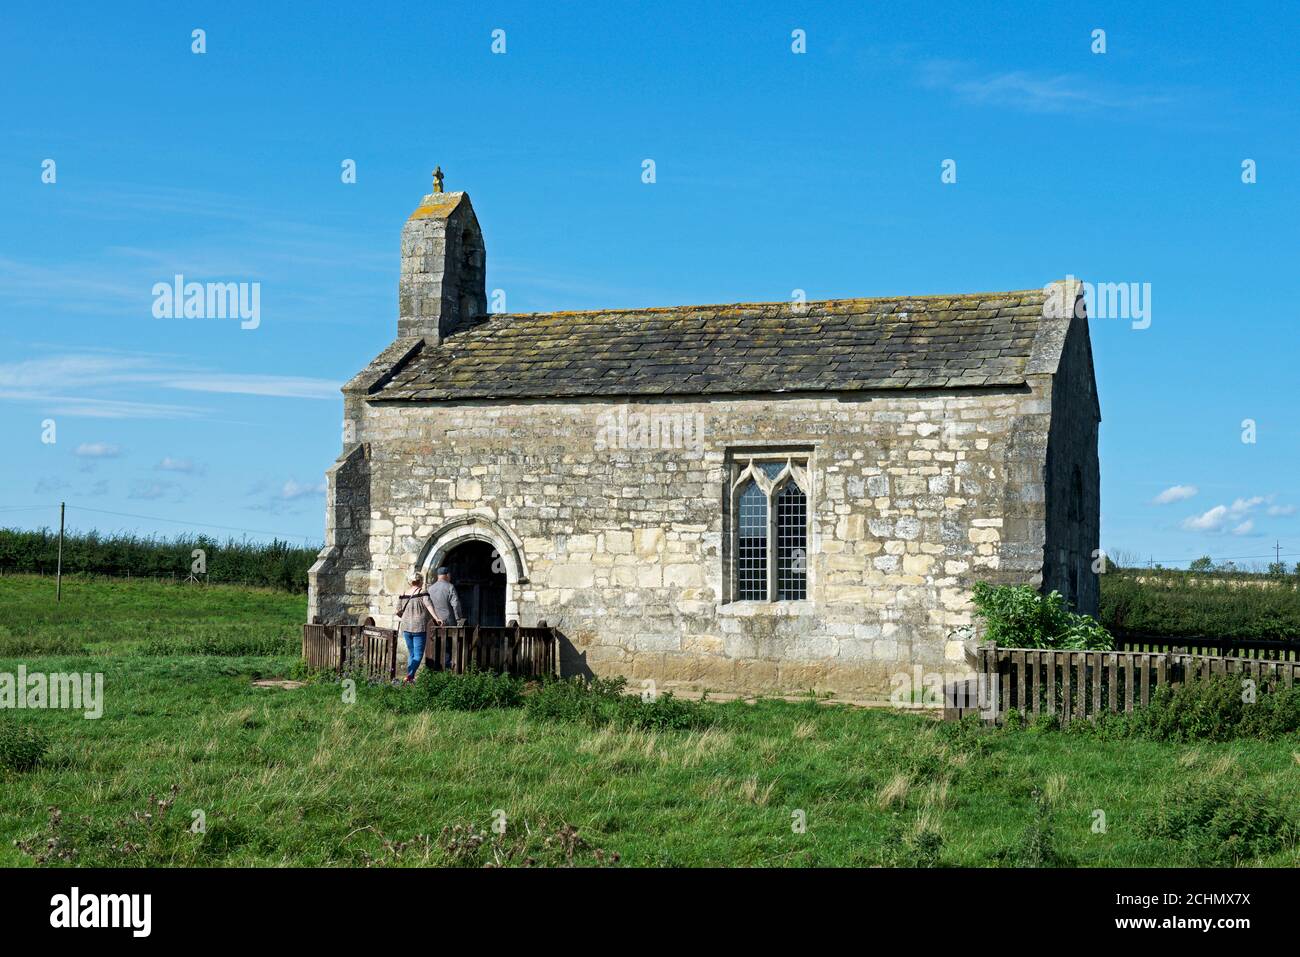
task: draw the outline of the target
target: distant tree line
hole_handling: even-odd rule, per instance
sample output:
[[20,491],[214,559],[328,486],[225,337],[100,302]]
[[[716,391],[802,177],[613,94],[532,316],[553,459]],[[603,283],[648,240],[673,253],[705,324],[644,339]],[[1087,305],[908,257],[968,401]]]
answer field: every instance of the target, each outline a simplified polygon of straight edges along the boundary
[[1144,569],[1112,570],[1100,577],[1101,594],[1098,618],[1112,634],[1149,634],[1176,637],[1247,638],[1300,640],[1300,589],[1294,577],[1213,573],[1207,574],[1181,570],[1152,570]]
[[[1250,569],[1241,567],[1231,560],[1216,564],[1207,554],[1194,560],[1188,565],[1191,572],[1235,574],[1244,571],[1250,574]],[[1284,578],[1292,575],[1300,577],[1300,562],[1288,569],[1286,562],[1275,561],[1267,563],[1267,571],[1262,574],[1275,578]]]
[[[175,578],[183,581],[193,573],[198,580],[216,583],[239,583],[302,592],[307,589],[307,575],[320,547],[295,546],[279,539],[264,543],[229,538],[224,542],[207,535],[179,535],[173,538],[150,537],[121,533],[106,535],[94,532],[64,534],[63,567],[64,574],[86,573],[118,577]],[[0,569],[7,573],[53,574],[58,562],[58,532],[45,528],[37,530],[0,529]]]
[[1191,560],[1185,569],[1158,562],[1142,559],[1139,555],[1117,551],[1113,553],[1102,553],[1103,567],[1098,570],[1105,572],[1120,571],[1147,574],[1158,573],[1163,575],[1194,574],[1205,577],[1244,578],[1300,579],[1300,562],[1290,565],[1281,561],[1273,561],[1266,564],[1258,562],[1239,562],[1234,560],[1216,561],[1207,555]]

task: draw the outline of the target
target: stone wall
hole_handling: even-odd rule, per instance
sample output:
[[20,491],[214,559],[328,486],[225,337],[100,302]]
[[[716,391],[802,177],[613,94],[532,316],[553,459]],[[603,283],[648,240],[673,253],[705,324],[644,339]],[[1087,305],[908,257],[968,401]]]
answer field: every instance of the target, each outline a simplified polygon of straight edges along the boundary
[[325,545],[309,572],[309,621],[334,622],[354,617],[357,611],[367,606],[378,581],[371,569],[369,541],[371,479],[367,446],[352,443],[327,472],[327,500]]
[[[952,633],[972,622],[969,594],[975,580],[1041,583],[1046,519],[1043,477],[1051,406],[1051,376],[1035,376],[1020,390],[908,393],[617,404],[600,402],[383,404],[350,398],[348,415],[369,455],[368,519],[350,531],[365,538],[366,563],[349,574],[339,608],[392,626],[396,596],[413,564],[429,558],[440,530],[453,524],[461,536],[481,524],[482,539],[510,537],[510,615],[529,625],[543,618],[565,635],[564,672],[623,675],[721,690],[778,691],[822,690],[862,696],[887,693],[890,676],[915,666],[950,672],[965,669],[962,643]],[[809,600],[773,604],[723,601],[729,449],[809,447]],[[619,409],[691,421],[678,447],[642,448],[634,435],[611,442],[608,427]]]
[[1086,316],[1073,320],[1063,346],[1057,373],[1046,384],[1051,396],[1052,421],[1046,466],[1047,532],[1044,560],[1044,590],[1058,590],[1072,607],[1083,613],[1096,615],[1100,599],[1098,574],[1093,570],[1096,551],[1099,547],[1100,475],[1098,452],[1099,412]]

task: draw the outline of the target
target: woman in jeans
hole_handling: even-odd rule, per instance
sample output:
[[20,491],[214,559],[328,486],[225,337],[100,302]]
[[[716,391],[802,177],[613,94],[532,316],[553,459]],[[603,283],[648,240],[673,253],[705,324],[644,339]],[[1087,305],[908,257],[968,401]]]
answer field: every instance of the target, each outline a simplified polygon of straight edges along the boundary
[[429,624],[440,626],[444,623],[438,618],[430,601],[427,591],[423,590],[423,580],[421,574],[415,573],[409,579],[410,588],[399,597],[397,612],[401,619],[400,628],[408,649],[408,662],[406,683],[413,682],[424,652]]

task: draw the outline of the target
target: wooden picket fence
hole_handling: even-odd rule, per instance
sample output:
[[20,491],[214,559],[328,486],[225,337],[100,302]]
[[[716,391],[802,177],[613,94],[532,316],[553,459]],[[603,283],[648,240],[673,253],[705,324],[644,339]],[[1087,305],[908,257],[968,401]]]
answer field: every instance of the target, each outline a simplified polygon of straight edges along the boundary
[[1116,636],[1116,651],[1166,652],[1281,661],[1300,661],[1300,641],[1284,639],[1242,638],[1217,638],[1201,636],[1171,637],[1144,633],[1122,633]]
[[424,665],[434,670],[448,669],[460,673],[470,670],[502,672],[527,678],[558,674],[558,645],[554,631],[542,619],[537,627],[523,627],[513,621],[504,627],[486,626],[456,626],[430,629],[424,652]]
[[[425,646],[423,666],[433,670],[451,670],[458,673],[474,670],[503,672],[529,678],[559,674],[558,642],[555,631],[542,620],[537,627],[523,627],[513,621],[504,627],[474,626],[431,628]],[[309,670],[328,669],[342,672],[359,668],[370,678],[396,678],[398,649],[401,638],[396,630],[363,625],[309,623],[304,625],[302,651],[305,663]]]
[[327,624],[309,623],[304,626],[302,652],[307,668],[311,670],[328,669],[342,672],[360,669],[370,678],[396,677],[398,636],[394,630],[367,625]]
[[1259,689],[1293,687],[1300,679],[1300,662],[1219,656],[1180,652],[1082,651],[1004,648],[988,644],[977,649],[977,672],[964,686],[950,686],[944,716],[953,719],[974,711],[997,723],[1012,708],[1031,718],[1042,713],[1057,715],[1063,724],[1105,713],[1133,712],[1134,708],[1149,704],[1155,689],[1166,684],[1177,685],[1215,675],[1236,674],[1254,679]]

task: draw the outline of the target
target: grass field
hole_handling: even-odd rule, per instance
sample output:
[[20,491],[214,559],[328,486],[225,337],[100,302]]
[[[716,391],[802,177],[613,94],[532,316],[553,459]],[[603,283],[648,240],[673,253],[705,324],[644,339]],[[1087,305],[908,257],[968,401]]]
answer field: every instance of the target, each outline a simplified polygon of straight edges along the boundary
[[255,648],[279,641],[281,654],[301,644],[301,623],[306,620],[306,596],[273,589],[218,585],[199,586],[149,580],[64,578],[63,602],[55,603],[55,583],[52,577],[9,575],[0,578],[0,658],[47,653],[110,655],[134,655],[153,643],[170,644],[177,648],[196,648],[205,642],[242,643]]
[[[254,687],[253,679],[295,674],[293,655],[142,654],[160,634],[182,651],[197,641],[214,651],[238,651],[243,641],[294,639],[305,612],[302,596],[134,583],[73,582],[56,608],[48,579],[0,578],[0,670],[101,671],[105,676],[105,714],[99,721],[61,710],[0,713],[0,721],[20,721],[44,731],[51,743],[46,759],[31,771],[0,770],[0,865],[26,865],[52,849],[51,863],[167,865],[559,864],[691,865],[948,865],[1053,864],[1154,866],[1222,861],[1225,826],[1238,863],[1295,866],[1300,860],[1295,838],[1256,842],[1254,808],[1278,812],[1294,824],[1300,802],[1300,740],[1174,745],[1142,740],[1110,741],[1059,732],[983,731],[907,714],[781,702],[708,704],[712,725],[701,730],[650,732],[532,719],[521,710],[398,714],[383,705],[392,692],[361,685],[352,704],[337,681],[317,680],[294,690]],[[1196,794],[1238,795],[1231,820],[1207,827]],[[85,654],[12,652],[23,645],[55,648],[65,639],[79,641]],[[194,812],[202,812],[205,833],[191,833]],[[505,835],[492,832],[493,819],[505,821]],[[1093,831],[1103,811],[1105,832]]]

